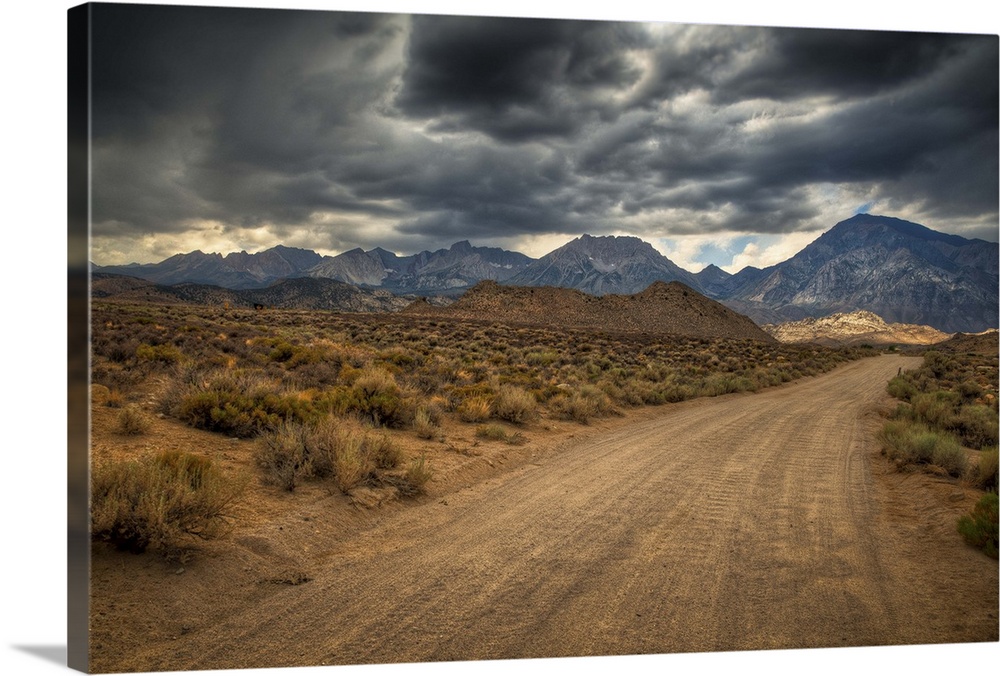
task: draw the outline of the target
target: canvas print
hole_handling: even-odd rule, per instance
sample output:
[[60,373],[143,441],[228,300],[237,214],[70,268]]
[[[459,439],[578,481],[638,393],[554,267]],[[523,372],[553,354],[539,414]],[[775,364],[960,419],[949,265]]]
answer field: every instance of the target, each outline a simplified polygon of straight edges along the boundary
[[87,252],[70,266],[71,353],[69,666],[102,673],[421,663],[997,642],[998,240],[998,35],[251,8],[92,3],[69,10],[70,230]]

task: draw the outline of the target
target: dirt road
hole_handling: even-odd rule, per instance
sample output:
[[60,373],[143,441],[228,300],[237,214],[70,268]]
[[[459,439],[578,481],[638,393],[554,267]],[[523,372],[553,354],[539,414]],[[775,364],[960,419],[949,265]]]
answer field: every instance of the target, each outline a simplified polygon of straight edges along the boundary
[[896,525],[870,467],[872,417],[867,414],[896,370],[918,362],[890,356],[859,361],[819,378],[756,394],[705,399],[667,407],[614,431],[585,438],[508,473],[433,502],[393,513],[374,529],[320,553],[312,582],[288,587],[220,623],[183,636],[150,660],[173,669],[428,661],[998,640],[996,563],[951,538],[931,537]]

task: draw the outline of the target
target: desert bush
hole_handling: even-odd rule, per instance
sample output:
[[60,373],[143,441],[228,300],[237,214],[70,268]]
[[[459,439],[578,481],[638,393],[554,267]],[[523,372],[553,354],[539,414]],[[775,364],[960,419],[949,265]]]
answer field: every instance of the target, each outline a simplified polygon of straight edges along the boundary
[[125,404],[125,396],[117,389],[111,389],[106,396],[104,402],[105,406],[113,408],[122,408]]
[[264,433],[259,437],[253,456],[257,465],[263,472],[265,483],[278,486],[291,492],[304,479],[312,476],[315,472],[307,445],[307,430],[301,423],[285,422],[275,429]]
[[144,343],[138,346],[135,351],[136,358],[141,362],[157,362],[165,364],[174,364],[180,361],[183,357],[183,353],[175,346],[170,344],[152,345]]
[[958,396],[950,392],[938,390],[933,392],[919,394],[914,396],[911,401],[915,415],[919,419],[933,426],[944,428],[952,427],[958,401]]
[[374,464],[366,452],[363,435],[358,431],[354,430],[348,430],[339,435],[334,457],[334,478],[337,485],[343,493],[347,493],[353,488],[365,482],[374,475]]
[[426,457],[422,454],[419,458],[415,458],[409,463],[403,476],[403,481],[398,483],[397,487],[403,495],[414,495],[426,492],[426,484],[433,478],[433,473],[426,461]]
[[115,431],[119,434],[126,435],[141,435],[147,433],[151,425],[151,421],[148,415],[140,408],[134,404],[130,404],[120,410],[116,419]]
[[968,457],[957,441],[950,437],[944,437],[944,441],[937,441],[932,452],[931,464],[943,469],[950,475],[954,477],[961,477],[968,472]]
[[975,404],[964,405],[957,415],[951,420],[952,426],[964,442],[971,447],[980,449],[996,445],[998,441],[998,416],[996,412],[987,406]]
[[899,375],[891,379],[887,386],[887,391],[892,397],[908,402],[919,392],[909,378],[903,375]]
[[614,406],[606,393],[591,385],[585,385],[566,396],[555,398],[549,404],[550,410],[554,416],[561,419],[574,421],[586,424],[591,417],[599,417],[609,415],[615,412]]
[[904,419],[888,421],[878,435],[886,455],[900,465],[913,464],[922,464],[935,465],[944,469],[953,476],[961,476],[967,470],[967,458],[955,437],[947,433],[934,431],[923,424]]
[[484,395],[475,395],[463,400],[458,406],[456,410],[460,419],[465,422],[483,422],[489,419],[492,409],[492,398]]
[[308,472],[304,477],[326,478],[331,477],[343,493],[359,485],[380,480],[380,472],[396,469],[402,461],[402,454],[398,446],[386,432],[373,429],[359,419],[342,419],[331,414],[304,432],[302,446]]
[[121,549],[138,553],[148,549],[167,550],[181,544],[184,536],[193,536],[207,539],[219,536],[226,527],[225,511],[245,489],[245,480],[226,477],[208,458],[187,453],[167,452],[139,460],[111,461],[95,465],[92,475],[91,496],[92,537],[112,544]]
[[410,423],[414,418],[416,406],[412,398],[407,399],[392,374],[384,369],[370,367],[361,370],[354,379],[343,407],[345,413],[354,413],[369,421],[376,426],[402,427]]
[[958,522],[958,531],[967,543],[982,550],[986,555],[992,558],[998,558],[998,496],[996,492],[987,492],[977,503],[970,513],[960,518]]
[[522,424],[534,420],[537,416],[537,401],[532,394],[518,387],[504,384],[500,386],[492,403],[491,414],[497,418],[517,424]]
[[981,451],[977,462],[969,473],[970,483],[974,486],[983,490],[991,490],[996,492],[998,488],[998,451],[996,446],[994,448]]
[[198,428],[231,434],[246,438],[253,437],[278,428],[283,422],[311,422],[317,420],[321,412],[309,398],[295,392],[287,391],[277,382],[259,373],[240,371],[229,372],[223,371],[206,376],[201,382],[190,385],[173,408],[177,417]]
[[431,439],[439,435],[440,428],[433,420],[426,407],[418,408],[414,418],[413,427],[416,434],[419,438],[426,439]]

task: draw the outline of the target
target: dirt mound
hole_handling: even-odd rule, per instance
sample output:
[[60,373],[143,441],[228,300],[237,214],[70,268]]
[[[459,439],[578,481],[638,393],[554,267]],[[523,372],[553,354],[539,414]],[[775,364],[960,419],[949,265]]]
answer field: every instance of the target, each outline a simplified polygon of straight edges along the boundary
[[957,333],[947,340],[934,345],[935,349],[945,350],[950,352],[995,355],[1000,351],[1000,341],[996,328],[981,333],[973,334]]
[[601,330],[669,334],[705,338],[747,339],[770,343],[776,341],[746,317],[678,282],[655,282],[642,292],[631,295],[608,294],[598,297],[568,288],[507,286],[485,280],[471,288],[459,300],[447,307],[431,307],[425,303],[414,303],[403,311],[412,314],[431,314],[462,319],[473,319],[536,325],[578,327]]

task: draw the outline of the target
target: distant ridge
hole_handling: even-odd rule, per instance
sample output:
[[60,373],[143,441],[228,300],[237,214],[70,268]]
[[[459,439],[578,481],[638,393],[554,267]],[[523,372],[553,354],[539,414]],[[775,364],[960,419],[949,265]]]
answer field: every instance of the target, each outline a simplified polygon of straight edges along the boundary
[[250,308],[260,305],[267,308],[325,310],[339,312],[397,312],[412,303],[413,297],[401,297],[382,289],[363,289],[346,283],[328,279],[296,278],[278,280],[265,288],[231,289],[213,285],[188,283],[164,285],[132,277],[106,273],[93,273],[91,284],[92,298],[118,302],[206,305],[219,307]]
[[433,307],[425,301],[418,301],[402,311],[413,314],[430,314],[462,319],[490,320],[506,323],[585,328],[612,331],[639,332],[705,338],[744,339],[770,343],[777,342],[748,318],[701,294],[680,282],[655,282],[641,292],[631,295],[608,294],[601,296],[590,295],[578,290],[545,286],[539,287],[509,286],[490,281],[483,281],[471,288],[456,302],[445,307]]

